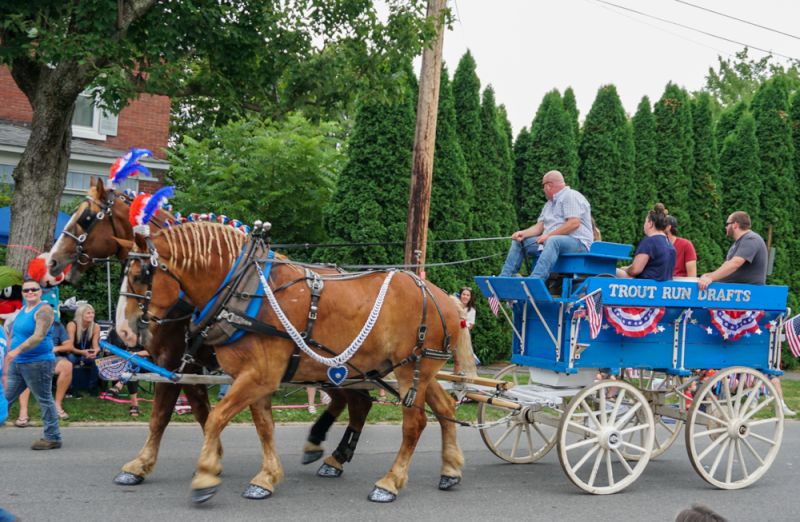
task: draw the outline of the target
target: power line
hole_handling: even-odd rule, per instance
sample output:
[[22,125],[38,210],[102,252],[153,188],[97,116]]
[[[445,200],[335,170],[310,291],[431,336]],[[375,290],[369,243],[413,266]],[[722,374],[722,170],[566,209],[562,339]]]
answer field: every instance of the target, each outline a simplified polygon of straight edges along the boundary
[[741,19],[722,13],[700,6],[687,2],[683,0],[674,0],[677,2],[693,7],[709,12],[728,18],[735,20],[757,27],[780,34],[796,39],[800,40],[800,37],[787,33],[777,30],[766,27],[746,20]]
[[595,0],[598,2],[628,11],[674,25],[725,41],[757,50],[773,55],[793,60],[798,60],[795,58],[784,55],[768,50],[750,45],[713,34],[675,22],[667,20],[631,9],[608,2],[604,0]]
[[666,29],[633,17],[606,7],[602,5],[594,4],[589,0],[585,0],[586,2],[601,8],[608,10],[608,11],[627,18],[656,29],[671,35],[688,41],[715,51],[733,58],[733,55],[727,52],[691,39],[682,35],[672,32]]

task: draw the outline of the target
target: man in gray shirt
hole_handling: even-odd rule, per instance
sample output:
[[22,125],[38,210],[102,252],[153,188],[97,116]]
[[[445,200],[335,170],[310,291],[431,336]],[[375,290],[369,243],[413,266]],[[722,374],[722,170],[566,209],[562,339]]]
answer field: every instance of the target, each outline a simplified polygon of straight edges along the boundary
[[736,240],[727,253],[726,262],[714,272],[703,274],[698,282],[699,290],[705,290],[712,282],[762,285],[766,284],[766,278],[768,255],[766,245],[762,237],[751,230],[751,221],[747,213],[739,211],[730,215],[725,225],[727,237]]
[[542,183],[544,192],[548,200],[543,209],[536,224],[524,230],[515,232],[511,237],[513,241],[500,277],[508,277],[517,273],[525,256],[533,257],[541,253],[532,273],[531,278],[547,279],[559,255],[563,253],[587,253],[593,240],[593,229],[591,219],[591,206],[583,195],[567,186],[561,173],[557,171],[550,171],[543,178]]

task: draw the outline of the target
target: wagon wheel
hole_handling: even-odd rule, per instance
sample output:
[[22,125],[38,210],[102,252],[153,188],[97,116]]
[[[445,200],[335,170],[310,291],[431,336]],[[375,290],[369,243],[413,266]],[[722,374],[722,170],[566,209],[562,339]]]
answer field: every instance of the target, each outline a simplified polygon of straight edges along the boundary
[[[689,411],[686,434],[686,446],[692,465],[704,480],[722,489],[739,489],[754,483],[765,473],[777,456],[782,439],[784,424],[784,414],[776,391],[770,380],[759,371],[742,367],[735,367],[718,372],[702,386],[697,393]],[[761,394],[766,389],[767,395]]]
[[[676,400],[676,411],[686,411],[686,397],[675,389],[683,383],[683,378],[649,370],[639,370],[639,376],[634,379],[626,369],[622,378],[626,382],[631,383],[651,399],[650,405],[653,410],[651,393],[664,393],[664,403],[670,404]],[[678,437],[684,424],[683,420],[669,417],[653,412],[655,424],[655,430],[654,447],[649,458],[654,458],[660,455],[670,447]],[[642,431],[628,435],[626,440],[630,443],[636,442],[640,447],[644,443]],[[626,447],[622,450],[623,456],[629,460],[637,460],[641,457],[638,452]],[[640,423],[644,421],[644,415],[639,412],[631,422]]]
[[[572,482],[585,491],[595,494],[608,494],[620,491],[637,479],[648,463],[654,444],[655,422],[648,403],[642,392],[628,382],[603,380],[583,389],[572,399],[562,417],[558,432],[558,454],[562,467]],[[639,446],[626,440],[630,433],[644,432],[643,445]],[[622,453],[624,447],[640,456],[632,468]],[[616,399],[606,400],[606,395],[612,387],[617,387],[618,395]],[[641,412],[643,421],[631,423],[632,418]]]
[[[484,429],[480,430],[481,437],[490,451],[505,461],[518,464],[533,462],[545,456],[556,443],[556,429],[548,425],[533,421],[533,411],[526,408],[509,417],[506,422]],[[481,403],[478,408],[477,420],[479,424],[489,424],[510,414],[509,410],[485,403]],[[494,375],[494,379],[500,380],[510,375],[515,386],[520,385],[515,370],[520,368],[516,365],[510,365]]]

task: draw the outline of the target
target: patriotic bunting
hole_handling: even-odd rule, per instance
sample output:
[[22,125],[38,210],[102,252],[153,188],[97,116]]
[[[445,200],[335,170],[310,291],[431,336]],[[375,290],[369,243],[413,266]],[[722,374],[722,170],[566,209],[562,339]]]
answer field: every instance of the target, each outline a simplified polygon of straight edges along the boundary
[[590,328],[590,333],[591,339],[595,339],[599,334],[599,333],[603,318],[602,295],[600,291],[595,294],[587,297],[586,302],[588,321]]
[[493,297],[488,298],[491,310],[496,317],[498,316],[499,308],[499,300]]
[[665,313],[665,308],[609,307],[605,307],[605,312],[609,323],[614,326],[617,332],[628,337],[642,337],[652,332],[658,332],[658,323]]
[[758,322],[764,315],[763,311],[716,310],[710,309],[711,320],[714,325],[719,331],[723,338],[729,340],[736,340],[746,334],[755,333],[759,330]]

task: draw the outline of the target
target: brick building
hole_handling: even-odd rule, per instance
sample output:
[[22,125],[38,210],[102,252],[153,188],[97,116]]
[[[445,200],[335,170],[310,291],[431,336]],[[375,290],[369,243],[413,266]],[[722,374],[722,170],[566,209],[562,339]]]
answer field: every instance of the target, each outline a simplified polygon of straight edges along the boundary
[[[89,92],[77,99],[72,128],[73,136],[66,186],[62,195],[62,205],[84,194],[88,188],[90,175],[107,180],[110,167],[116,159],[132,148],[146,148],[152,151],[154,156],[139,161],[153,173],[154,178],[146,178],[140,175],[124,182],[123,187],[150,194],[162,186],[164,173],[169,166],[164,149],[168,147],[170,114],[170,101],[168,97],[143,95],[140,99],[134,101],[117,116],[105,114],[95,103]],[[19,161],[28,140],[33,113],[27,98],[17,87],[8,69],[4,65],[0,69],[0,183],[13,185],[12,173]]]

